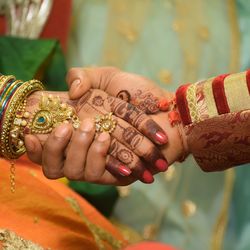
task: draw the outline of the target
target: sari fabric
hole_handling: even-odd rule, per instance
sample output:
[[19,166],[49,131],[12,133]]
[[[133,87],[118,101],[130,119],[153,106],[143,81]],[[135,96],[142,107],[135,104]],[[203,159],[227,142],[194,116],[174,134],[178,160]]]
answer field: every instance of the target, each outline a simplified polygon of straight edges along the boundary
[[15,193],[11,193],[10,189],[9,168],[10,163],[6,160],[0,159],[1,170],[0,183],[0,188],[1,192],[0,199],[0,217],[1,215],[0,226],[1,229],[7,229],[23,238],[36,243],[45,248],[65,250],[68,249],[86,249],[90,250],[107,249],[120,249],[124,244],[121,234],[94,208],[83,199],[66,186],[58,181],[46,179],[43,175],[39,166],[33,164],[25,157],[23,157],[16,162],[16,188]]

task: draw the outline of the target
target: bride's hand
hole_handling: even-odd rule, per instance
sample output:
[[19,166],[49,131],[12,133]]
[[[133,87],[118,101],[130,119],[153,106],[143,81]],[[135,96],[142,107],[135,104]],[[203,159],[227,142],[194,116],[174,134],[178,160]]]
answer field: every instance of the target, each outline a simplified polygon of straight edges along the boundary
[[[50,178],[57,178],[65,176],[71,179],[83,180],[100,183],[126,185],[138,179],[149,184],[154,180],[149,169],[153,172],[165,171],[168,165],[160,151],[148,138],[159,145],[165,144],[167,137],[163,141],[164,135],[164,131],[148,116],[143,112],[122,100],[110,96],[106,93],[100,90],[91,90],[76,101],[70,102],[66,93],[56,93],[62,101],[74,106],[80,119],[83,120],[81,127],[72,133],[68,125],[63,125],[58,128],[50,135],[48,139],[43,136],[38,137],[44,144],[43,150],[32,135],[26,138],[26,144],[30,159],[43,165],[43,169],[46,176]],[[94,124],[89,124],[96,115],[102,115],[110,113],[112,112],[117,125],[111,136],[102,134],[94,139]],[[31,107],[30,103],[38,103],[41,93],[37,92],[28,99],[28,106]],[[36,150],[29,150],[30,140],[36,146]],[[132,172],[131,176],[124,178],[119,174],[128,175]],[[108,151],[109,144],[111,138],[111,146]],[[105,163],[109,171],[105,171]],[[64,159],[64,152],[66,148],[66,156]],[[60,133],[65,134],[60,137]],[[108,157],[105,159],[106,153]]]

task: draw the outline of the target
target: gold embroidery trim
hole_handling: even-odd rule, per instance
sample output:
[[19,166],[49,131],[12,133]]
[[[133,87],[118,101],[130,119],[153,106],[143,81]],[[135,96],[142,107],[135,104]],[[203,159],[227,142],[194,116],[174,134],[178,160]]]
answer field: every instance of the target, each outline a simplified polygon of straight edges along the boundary
[[[46,249],[34,243],[32,241],[26,240],[19,236],[13,232],[9,230],[5,229],[0,229],[0,242],[2,242],[2,250],[11,250],[15,249],[22,250],[49,250],[47,247]],[[1,243],[0,246],[1,248]]]
[[83,220],[93,235],[95,239],[97,245],[99,249],[100,250],[104,250],[106,249],[103,242],[107,242],[114,250],[119,250],[123,248],[121,247],[124,247],[122,242],[116,239],[109,233],[103,229],[96,225],[92,223],[89,220],[83,213],[78,203],[74,198],[70,197],[66,197],[66,201],[70,204],[71,207]]
[[196,90],[196,84],[193,84],[189,86],[187,90],[186,96],[188,104],[189,111],[192,122],[192,123],[200,121],[200,117],[197,109],[197,105]]
[[212,87],[212,83],[214,79],[215,78],[210,78],[204,83],[203,87],[203,91],[207,108],[208,110],[208,114],[209,118],[213,117],[217,115],[218,115],[218,113],[214,97]]

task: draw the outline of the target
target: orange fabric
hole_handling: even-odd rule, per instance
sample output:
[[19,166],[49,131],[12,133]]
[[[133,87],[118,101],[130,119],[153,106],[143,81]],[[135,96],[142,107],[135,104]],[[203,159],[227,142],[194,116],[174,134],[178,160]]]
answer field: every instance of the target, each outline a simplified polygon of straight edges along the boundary
[[[80,206],[82,211],[89,221],[97,225],[108,232],[114,237],[119,240],[123,240],[119,233],[110,223],[89,204],[66,186],[58,181],[46,179],[42,174],[40,167],[30,163],[26,157],[23,157],[16,162],[16,191],[13,195],[10,191],[9,168],[9,162],[0,158],[0,228],[6,228],[14,232],[25,239],[32,241],[39,244],[44,247],[63,250],[76,250],[84,249],[93,250],[98,249],[94,238],[92,234],[82,218],[75,212],[66,200],[67,197],[75,199]],[[105,245],[108,249],[112,249],[112,246]]]

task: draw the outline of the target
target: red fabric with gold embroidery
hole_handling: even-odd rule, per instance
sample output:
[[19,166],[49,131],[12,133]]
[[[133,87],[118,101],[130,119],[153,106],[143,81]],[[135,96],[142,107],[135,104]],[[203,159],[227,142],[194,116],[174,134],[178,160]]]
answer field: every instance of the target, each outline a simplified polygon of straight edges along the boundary
[[239,73],[222,75],[217,77],[202,81],[196,84],[182,86],[176,91],[177,104],[187,134],[187,138],[190,151],[194,156],[200,167],[205,171],[215,171],[224,170],[228,168],[250,162],[250,75],[250,71]]

